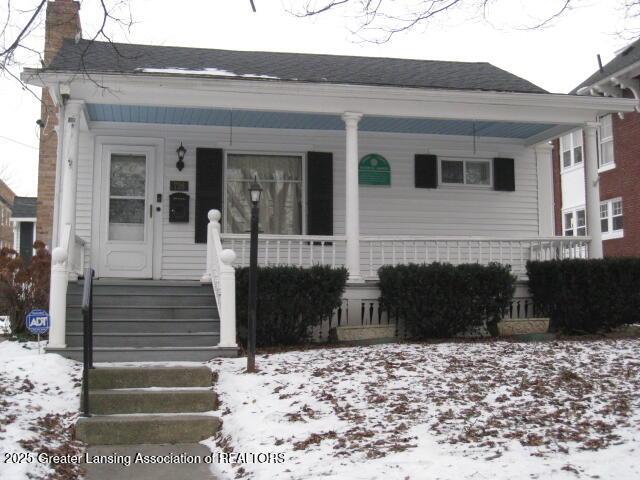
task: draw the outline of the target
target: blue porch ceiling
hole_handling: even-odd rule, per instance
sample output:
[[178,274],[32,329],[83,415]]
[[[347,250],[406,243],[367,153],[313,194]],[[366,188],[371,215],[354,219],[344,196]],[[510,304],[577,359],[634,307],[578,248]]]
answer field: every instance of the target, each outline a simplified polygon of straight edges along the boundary
[[[224,126],[287,129],[344,130],[344,124],[340,117],[332,115],[282,112],[216,109],[212,108],[192,108],[99,104],[87,104],[90,121],[162,124],[177,125]],[[551,124],[519,123],[434,119],[383,117],[364,116],[359,125],[360,131],[402,133],[456,135],[475,135],[481,137],[493,137],[517,139],[526,139],[555,126]]]

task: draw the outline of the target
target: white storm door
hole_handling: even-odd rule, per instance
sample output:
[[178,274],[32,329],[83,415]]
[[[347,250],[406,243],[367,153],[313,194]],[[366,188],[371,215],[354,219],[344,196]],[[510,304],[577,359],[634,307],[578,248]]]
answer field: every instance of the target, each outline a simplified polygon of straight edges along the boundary
[[150,148],[129,146],[117,147],[104,146],[102,168],[102,177],[103,181],[100,236],[101,246],[99,274],[103,277],[152,278],[153,270],[153,218],[155,214],[153,201],[154,169],[154,150]]

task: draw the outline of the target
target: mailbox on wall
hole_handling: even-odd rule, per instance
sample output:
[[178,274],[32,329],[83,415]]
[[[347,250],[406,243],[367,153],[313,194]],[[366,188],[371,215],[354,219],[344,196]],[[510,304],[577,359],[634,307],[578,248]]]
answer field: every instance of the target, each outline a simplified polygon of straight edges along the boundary
[[172,193],[169,197],[169,221],[173,223],[184,223],[189,222],[189,206],[190,198],[188,194],[184,193]]

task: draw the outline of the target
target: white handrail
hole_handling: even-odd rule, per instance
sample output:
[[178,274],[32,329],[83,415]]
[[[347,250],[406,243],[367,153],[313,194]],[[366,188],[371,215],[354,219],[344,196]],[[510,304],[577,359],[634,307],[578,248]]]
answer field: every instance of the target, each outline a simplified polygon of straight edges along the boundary
[[220,338],[219,347],[232,348],[237,347],[236,336],[235,276],[235,270],[232,265],[236,258],[234,250],[222,248],[220,222],[221,212],[215,209],[208,212],[207,247],[207,269],[202,281],[211,281],[220,319]]

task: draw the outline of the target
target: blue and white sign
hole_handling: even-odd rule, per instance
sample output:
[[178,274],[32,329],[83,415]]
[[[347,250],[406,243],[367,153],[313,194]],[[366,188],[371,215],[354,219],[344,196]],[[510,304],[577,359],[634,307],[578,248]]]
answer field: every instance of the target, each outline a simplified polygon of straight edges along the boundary
[[48,313],[44,310],[38,309],[33,309],[26,317],[26,326],[29,331],[33,334],[40,335],[48,332],[50,324],[50,318]]

